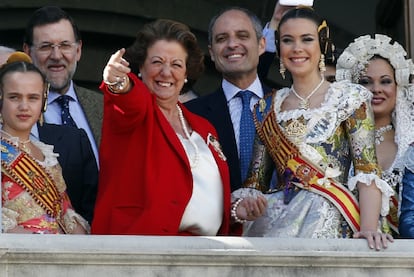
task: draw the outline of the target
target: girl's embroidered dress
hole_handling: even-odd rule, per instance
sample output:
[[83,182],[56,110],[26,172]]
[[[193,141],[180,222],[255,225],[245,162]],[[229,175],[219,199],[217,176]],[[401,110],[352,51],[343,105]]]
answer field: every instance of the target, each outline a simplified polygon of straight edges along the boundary
[[[89,232],[90,227],[85,219],[75,212],[65,191],[66,187],[57,158],[58,154],[53,152],[53,146],[37,141],[31,141],[35,146],[39,148],[45,157],[44,161],[33,160],[30,155],[18,147],[18,138],[12,138],[6,140],[2,138],[2,206],[2,224],[3,232],[7,232],[17,226],[20,226],[35,233],[53,234],[64,233],[71,233],[78,223]],[[28,184],[33,185],[31,189],[22,185],[22,179],[11,173],[11,169],[18,161],[11,159],[9,164],[5,158],[11,152],[15,152],[17,156],[22,157],[22,153],[30,160],[35,162],[32,165],[38,170],[45,170],[44,174],[51,182],[42,181],[43,177],[32,178],[33,170],[27,169],[22,176],[27,175]],[[41,201],[34,194],[49,194],[53,191],[57,192],[54,198],[52,195],[43,197]],[[48,198],[53,205],[47,206]],[[54,206],[55,211],[51,211],[48,207]],[[52,214],[56,212],[56,217]],[[38,180],[40,183],[35,184]]]

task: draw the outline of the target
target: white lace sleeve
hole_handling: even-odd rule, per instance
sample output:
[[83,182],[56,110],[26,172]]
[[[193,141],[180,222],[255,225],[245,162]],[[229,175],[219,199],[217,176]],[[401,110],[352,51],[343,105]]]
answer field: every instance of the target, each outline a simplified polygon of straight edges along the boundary
[[64,215],[64,222],[67,229],[69,233],[73,233],[73,231],[78,223],[86,230],[87,234],[91,233],[90,232],[90,227],[87,221],[73,210],[74,209],[67,209],[66,213]]
[[348,181],[348,186],[349,190],[353,191],[355,188],[358,182],[364,183],[368,186],[369,186],[374,182],[377,188],[381,191],[382,195],[381,214],[382,216],[386,216],[388,214],[389,210],[389,202],[390,198],[394,193],[394,192],[390,185],[376,175],[371,173],[360,173],[354,177],[350,177]]
[[250,188],[242,188],[235,190],[231,195],[231,201],[232,203],[236,201],[237,199],[242,198],[251,197],[256,198],[259,196],[263,195],[264,194],[260,191],[256,189]]
[[3,232],[9,232],[7,231],[14,228],[18,225],[17,223],[17,219],[19,215],[19,213],[13,210],[3,207],[2,210],[2,225]]

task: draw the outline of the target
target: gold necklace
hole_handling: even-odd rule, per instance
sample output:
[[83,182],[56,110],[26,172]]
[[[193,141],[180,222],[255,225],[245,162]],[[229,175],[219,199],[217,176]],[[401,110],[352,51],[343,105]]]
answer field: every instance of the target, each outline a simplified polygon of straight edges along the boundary
[[295,90],[293,85],[291,86],[291,90],[295,96],[301,100],[299,104],[299,108],[301,109],[308,110],[310,106],[309,100],[316,92],[320,88],[324,81],[324,78],[321,78],[321,80],[319,84],[310,92],[306,98],[301,97]]
[[18,148],[20,146],[22,150],[29,154],[31,154],[31,149],[25,144],[31,143],[31,139],[29,137],[29,139],[25,141],[21,141],[20,138],[14,136],[3,130],[1,130],[1,133],[4,134],[11,139],[13,138],[17,138],[17,144]]
[[19,144],[23,145],[21,146],[22,150],[24,150],[26,153],[31,154],[31,150],[30,147],[29,147],[25,144],[31,143],[31,140],[29,139],[25,141],[20,141],[19,139]]

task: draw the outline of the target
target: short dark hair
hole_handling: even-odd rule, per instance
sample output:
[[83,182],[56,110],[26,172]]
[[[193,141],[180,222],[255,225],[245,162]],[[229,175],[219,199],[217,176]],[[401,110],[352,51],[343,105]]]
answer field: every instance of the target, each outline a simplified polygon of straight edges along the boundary
[[186,67],[187,69],[186,74],[190,84],[196,81],[204,71],[204,56],[203,52],[199,46],[196,38],[187,25],[176,21],[165,19],[158,19],[158,20],[145,24],[141,30],[139,31],[133,44],[127,48],[124,57],[129,62],[133,72],[137,73],[140,67],[144,64],[147,54],[148,49],[156,42],[160,40],[177,41],[185,50],[187,54]]
[[79,30],[73,18],[66,12],[59,7],[55,6],[45,6],[38,9],[32,14],[27,23],[25,31],[24,39],[24,43],[30,46],[33,45],[33,29],[38,26],[41,26],[58,22],[63,19],[67,20],[71,23],[76,41],[81,41],[81,35]]
[[240,7],[234,6],[232,7],[228,7],[223,9],[211,19],[209,24],[208,31],[208,45],[212,45],[213,36],[212,31],[215,24],[218,18],[225,13],[232,10],[239,11],[247,15],[251,21],[253,27],[255,31],[258,42],[263,36],[263,32],[262,34],[263,29],[262,24],[259,18],[251,11],[247,9]]

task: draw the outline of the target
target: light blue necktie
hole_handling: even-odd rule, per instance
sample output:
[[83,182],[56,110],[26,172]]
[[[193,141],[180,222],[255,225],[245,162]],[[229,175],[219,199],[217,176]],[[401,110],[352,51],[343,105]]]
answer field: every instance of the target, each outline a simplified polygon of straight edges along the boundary
[[61,113],[62,125],[68,125],[73,127],[77,127],[76,124],[70,114],[69,109],[69,102],[71,99],[71,97],[67,95],[60,95],[55,101],[60,105],[61,109]]
[[250,109],[250,102],[251,98],[254,94],[250,91],[246,90],[247,91],[241,91],[236,95],[242,99],[242,110],[240,122],[239,139],[240,163],[242,182],[244,181],[247,176],[248,171],[250,162],[252,157],[252,152],[253,144],[255,133],[255,128],[254,124],[252,111]]

